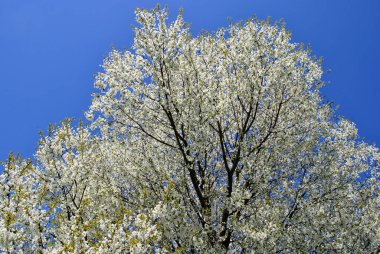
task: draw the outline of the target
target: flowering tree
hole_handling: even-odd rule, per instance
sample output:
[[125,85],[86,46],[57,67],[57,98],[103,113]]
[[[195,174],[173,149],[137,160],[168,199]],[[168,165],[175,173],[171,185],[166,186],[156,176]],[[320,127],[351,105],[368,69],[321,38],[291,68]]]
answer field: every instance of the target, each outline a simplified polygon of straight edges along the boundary
[[90,127],[82,124],[74,128],[68,119],[59,126],[51,127],[48,134],[42,137],[33,162],[10,155],[0,179],[0,252],[11,253],[288,253],[366,253],[380,251],[379,197],[378,166],[379,154],[376,148],[366,144],[358,138],[355,126],[347,120],[335,117],[332,108],[322,100],[318,90],[322,86],[320,61],[310,56],[310,51],[290,41],[290,34],[284,27],[253,19],[221,29],[215,33],[192,37],[180,14],[172,24],[166,24],[167,10],[136,10],[137,20],[141,25],[136,28],[133,50],[120,52],[113,50],[103,63],[104,71],[97,75],[95,86],[99,89],[86,116],[91,122]]

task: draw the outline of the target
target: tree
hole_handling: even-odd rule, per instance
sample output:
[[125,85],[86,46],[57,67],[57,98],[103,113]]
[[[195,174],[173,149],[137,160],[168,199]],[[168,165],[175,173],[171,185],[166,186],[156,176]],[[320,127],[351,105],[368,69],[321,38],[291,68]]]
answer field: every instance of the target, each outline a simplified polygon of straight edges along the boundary
[[41,137],[34,161],[20,159],[11,155],[1,176],[0,201],[0,250],[6,253],[264,253],[374,253],[380,250],[379,197],[379,154],[376,148],[361,141],[353,123],[336,116],[330,105],[322,100],[319,90],[323,84],[321,62],[310,55],[310,50],[290,41],[291,36],[283,26],[253,19],[221,29],[214,33],[192,37],[180,14],[173,23],[167,24],[167,10],[157,8],[150,11],[137,9],[136,14],[140,26],[136,28],[133,49],[129,51],[112,51],[103,63],[104,72],[97,74],[95,86],[99,89],[86,116],[91,122],[90,126],[81,123],[75,128],[69,119],[58,126],[51,126],[47,135]]

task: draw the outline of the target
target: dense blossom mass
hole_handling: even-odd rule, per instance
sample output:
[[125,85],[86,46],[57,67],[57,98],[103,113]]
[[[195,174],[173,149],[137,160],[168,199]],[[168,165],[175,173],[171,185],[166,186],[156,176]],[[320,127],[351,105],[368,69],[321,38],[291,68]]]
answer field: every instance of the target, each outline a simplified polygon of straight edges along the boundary
[[380,251],[379,153],[376,148],[361,141],[353,123],[335,116],[330,104],[324,103],[319,93],[322,71],[320,61],[311,56],[310,51],[290,41],[291,37],[283,26],[252,19],[221,29],[214,33],[191,36],[188,25],[183,21],[181,13],[173,23],[167,23],[167,10],[157,8],[150,11],[138,9],[133,48],[129,51],[113,50],[105,60],[102,72],[97,75],[95,85],[99,89],[86,116],[90,121],[90,125],[79,123],[76,128],[68,119],[58,126],[52,126],[41,139],[34,160],[25,160],[10,154],[0,178],[0,253],[374,253]]

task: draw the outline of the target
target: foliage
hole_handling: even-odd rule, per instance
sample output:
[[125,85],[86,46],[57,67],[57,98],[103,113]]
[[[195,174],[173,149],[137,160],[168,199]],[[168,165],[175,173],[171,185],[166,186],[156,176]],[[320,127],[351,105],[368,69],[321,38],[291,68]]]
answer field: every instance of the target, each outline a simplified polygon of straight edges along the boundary
[[290,42],[291,36],[284,27],[253,19],[221,29],[215,33],[192,37],[180,14],[173,23],[167,24],[167,11],[157,8],[151,11],[136,10],[137,20],[141,25],[135,29],[135,40],[131,51],[112,51],[103,63],[104,72],[97,74],[95,86],[99,89],[86,116],[91,122],[90,127],[82,124],[74,128],[69,120],[49,129],[49,133],[41,138],[34,162],[10,155],[0,179],[0,251],[7,253],[271,253],[366,253],[380,251],[379,197],[378,166],[379,154],[376,148],[360,141],[354,124],[342,118],[336,118],[329,104],[324,103],[319,93],[322,72],[321,63],[299,44]]

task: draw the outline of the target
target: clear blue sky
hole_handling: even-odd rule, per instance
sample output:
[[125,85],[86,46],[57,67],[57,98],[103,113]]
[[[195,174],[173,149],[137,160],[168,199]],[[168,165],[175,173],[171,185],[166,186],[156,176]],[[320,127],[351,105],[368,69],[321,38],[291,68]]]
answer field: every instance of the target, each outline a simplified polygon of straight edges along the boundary
[[333,100],[340,108],[338,113],[355,122],[359,129],[359,133],[368,143],[380,145],[380,14],[380,0],[258,0],[230,1],[212,0],[164,1],[102,0],[0,0],[0,160],[4,160],[10,151],[19,152],[25,157],[33,156],[39,136],[37,130],[46,130],[49,123],[56,123],[67,117],[81,117],[90,104],[94,75],[99,71],[102,60],[113,46],[119,49],[130,48],[133,34],[131,27],[134,23],[134,8],[139,7],[152,8],[158,3],[168,6],[173,18],[183,6],[185,20],[191,24],[193,34],[198,34],[202,29],[213,30],[228,24],[227,17],[234,21],[244,20],[255,15],[263,20],[270,15],[273,20],[283,19],[293,34],[293,41],[309,43],[315,55],[324,57],[324,70],[331,69],[331,72],[324,75],[324,80],[330,82],[329,86],[322,90],[327,100]]

